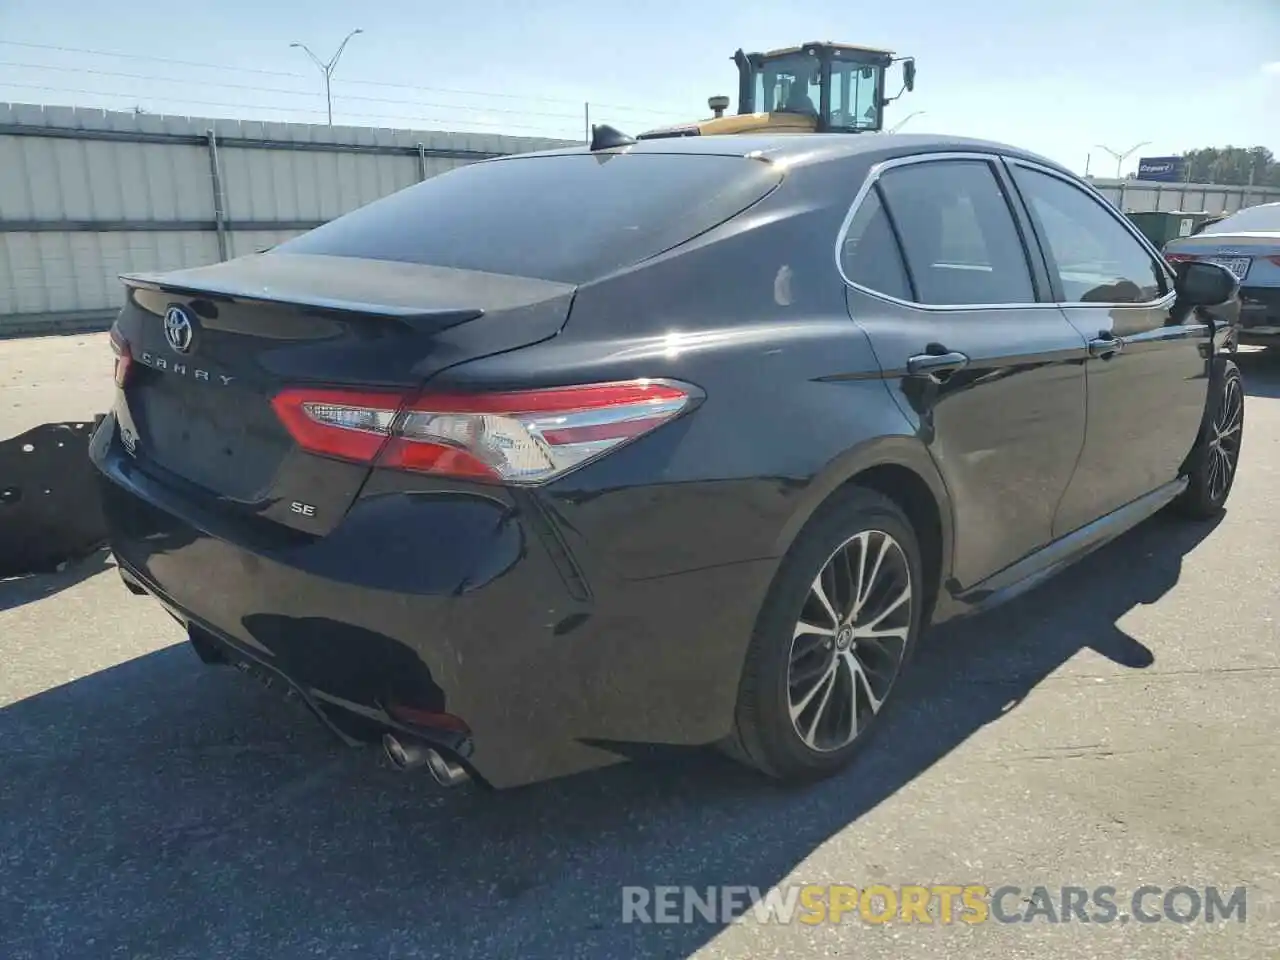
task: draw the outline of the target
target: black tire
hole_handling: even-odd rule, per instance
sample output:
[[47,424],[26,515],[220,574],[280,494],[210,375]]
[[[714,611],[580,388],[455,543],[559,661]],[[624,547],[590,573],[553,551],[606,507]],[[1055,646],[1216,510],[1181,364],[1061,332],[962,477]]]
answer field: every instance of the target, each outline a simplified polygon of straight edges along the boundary
[[[739,689],[734,732],[725,748],[730,755],[779,780],[804,781],[825,777],[845,767],[866,744],[893,701],[899,677],[911,659],[921,627],[924,594],[919,544],[908,518],[897,504],[878,492],[854,486],[839,493],[810,520],[785,557],[764,601],[746,656]],[[799,621],[812,619],[818,597],[810,590],[824,570],[844,569],[855,580],[849,558],[858,554],[840,552],[846,546],[869,557],[886,543],[886,533],[898,549],[883,548],[894,566],[884,569],[885,587],[876,598],[882,609],[892,605],[892,597],[909,591],[909,612],[892,612],[884,619],[904,634],[896,668],[889,674],[887,657],[897,652],[897,640],[850,640],[837,634],[829,639],[814,637],[807,658],[826,657],[833,692],[858,688],[843,718],[854,717],[852,740],[841,746],[817,750],[803,740],[798,727],[808,725],[808,717],[792,722],[791,662]],[[865,686],[859,688],[852,672],[840,668],[841,642],[846,662],[859,651],[876,666],[862,675]],[[878,687],[879,708],[859,722],[859,704],[871,710],[873,679]],[[827,568],[839,553],[845,566]],[[904,586],[899,573],[907,570],[910,582]],[[870,608],[873,589],[868,589],[865,607]],[[832,595],[849,596],[833,586]],[[838,598],[824,609],[843,605]],[[826,700],[815,708],[820,714],[827,705]],[[874,609],[868,619],[876,620]]]
[[[1204,520],[1217,516],[1223,509],[1232,489],[1237,470],[1244,427],[1244,394],[1242,378],[1236,363],[1227,357],[1219,356],[1212,361],[1209,394],[1199,436],[1187,463],[1188,487],[1172,504],[1176,512],[1191,519]],[[1229,467],[1224,484],[1221,474],[1224,466]],[[1226,458],[1214,451],[1219,446]],[[1215,443],[1220,433],[1224,434],[1220,443]]]

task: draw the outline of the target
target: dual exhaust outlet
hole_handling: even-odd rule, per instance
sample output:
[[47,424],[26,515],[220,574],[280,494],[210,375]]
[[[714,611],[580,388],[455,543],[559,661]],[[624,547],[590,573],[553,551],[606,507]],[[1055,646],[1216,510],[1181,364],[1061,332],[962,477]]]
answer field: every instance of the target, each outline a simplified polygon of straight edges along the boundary
[[470,779],[467,770],[459,764],[447,758],[434,748],[420,742],[409,739],[402,740],[391,733],[385,733],[382,738],[383,750],[390,762],[398,769],[406,771],[425,766],[437,783],[445,787],[453,787],[461,785]]

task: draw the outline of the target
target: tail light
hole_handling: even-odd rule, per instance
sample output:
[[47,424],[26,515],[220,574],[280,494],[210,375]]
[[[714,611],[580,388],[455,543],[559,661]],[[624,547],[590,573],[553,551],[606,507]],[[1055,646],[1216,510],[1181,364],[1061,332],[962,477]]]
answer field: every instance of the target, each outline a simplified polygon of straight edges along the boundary
[[133,365],[133,361],[129,343],[117,329],[112,328],[109,335],[111,349],[115,355],[114,378],[116,385],[120,388],[124,388],[127,384]]
[[1266,258],[1268,261],[1277,266],[1280,266],[1280,255],[1267,256]]
[[1182,262],[1189,262],[1199,259],[1197,255],[1185,253],[1165,252],[1164,256],[1167,262],[1171,264],[1176,264]]
[[466,734],[472,732],[464,720],[451,714],[433,711],[394,702],[386,704],[386,711],[393,717],[401,722],[414,726]]
[[328,389],[290,388],[276,395],[272,402],[278,416],[302,449],[325,456],[416,472],[512,484],[533,484],[553,479],[665,424],[687,409],[700,394],[695,387],[670,381],[635,380],[620,382],[485,394],[423,394],[407,397],[396,394]]

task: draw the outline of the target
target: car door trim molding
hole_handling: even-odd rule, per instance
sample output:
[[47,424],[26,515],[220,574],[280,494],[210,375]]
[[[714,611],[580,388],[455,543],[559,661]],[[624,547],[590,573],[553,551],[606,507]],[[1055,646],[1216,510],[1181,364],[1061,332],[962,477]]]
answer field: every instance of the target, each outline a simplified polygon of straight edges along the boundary
[[[843,269],[843,250],[848,231],[860,207],[885,172],[899,167],[923,163],[963,160],[984,162],[988,164],[1015,163],[1046,173],[1079,187],[1071,178],[1045,165],[996,152],[948,151],[906,155],[881,161],[871,167],[843,219],[834,243],[834,258],[837,271],[843,283],[848,287],[879,300],[920,311],[947,313],[1001,310],[1019,310],[1079,308],[1115,309],[1120,308],[1149,309],[1172,305],[1176,295],[1172,290],[1173,278],[1159,252],[1121,215],[1120,220],[1162,267],[1171,290],[1152,302],[1111,302],[1037,301],[982,304],[927,304],[894,296],[850,280]],[[1090,186],[1086,192],[1096,196],[1110,212],[1115,209]],[[1038,245],[1042,242],[1037,235],[1035,241]]]

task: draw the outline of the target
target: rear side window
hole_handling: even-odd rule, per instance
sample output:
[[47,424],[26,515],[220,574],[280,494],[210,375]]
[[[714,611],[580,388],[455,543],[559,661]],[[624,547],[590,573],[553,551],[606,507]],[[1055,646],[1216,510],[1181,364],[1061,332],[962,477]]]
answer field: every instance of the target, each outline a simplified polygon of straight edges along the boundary
[[625,153],[530,156],[477,163],[458,168],[374,202],[279,246],[277,251],[410,262],[575,283],[589,280],[661,253],[729,219],[769,193],[782,179],[777,167],[759,160],[714,155]]
[[1017,304],[1035,302],[1035,293],[1025,251],[1006,198],[989,164],[980,160],[941,160],[927,161],[889,169],[879,178],[879,185],[900,237],[919,303],[941,305]]
[[841,251],[841,266],[848,281],[870,290],[904,300],[912,300],[910,287],[897,242],[876,189],[872,189],[860,204],[846,232]]

